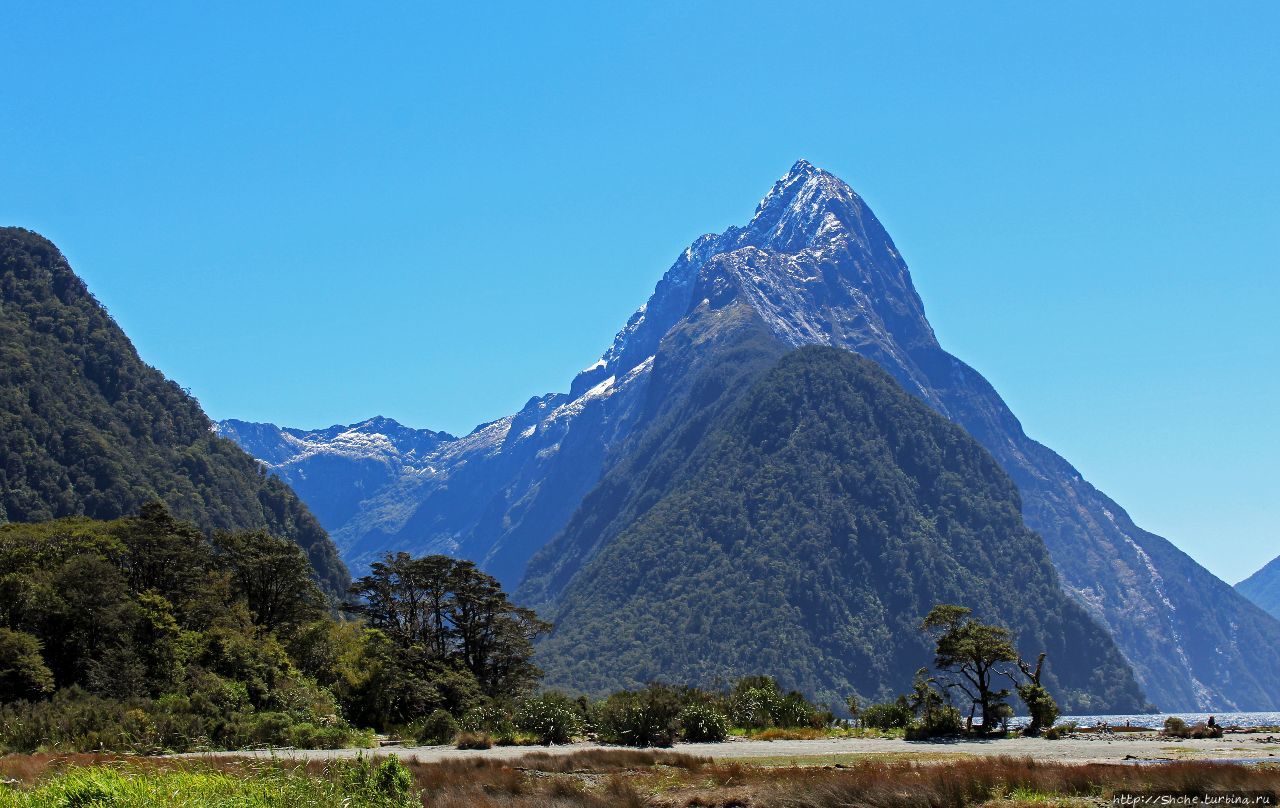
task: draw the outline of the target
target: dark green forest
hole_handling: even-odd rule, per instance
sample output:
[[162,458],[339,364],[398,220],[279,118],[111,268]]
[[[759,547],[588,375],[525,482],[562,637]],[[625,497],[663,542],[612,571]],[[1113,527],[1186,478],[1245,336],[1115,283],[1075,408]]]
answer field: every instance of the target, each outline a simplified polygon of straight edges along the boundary
[[390,557],[353,585],[347,607],[359,620],[336,620],[299,546],[261,531],[216,532],[210,541],[193,524],[177,520],[159,503],[149,503],[137,516],[102,522],[81,517],[0,527],[0,748],[18,751],[120,749],[140,751],[233,748],[258,745],[337,746],[367,743],[370,729],[417,737],[436,713],[450,721],[484,705],[512,702],[535,687],[542,673],[531,664],[533,635],[547,628],[531,612],[513,607],[495,581],[471,564],[443,557]]
[[342,692],[342,654],[358,654],[358,638],[328,618],[328,601],[312,578],[310,565],[298,545],[262,532],[218,533],[211,543],[195,525],[174,519],[160,503],[145,505],[138,516],[105,521],[76,517],[36,524],[0,526],[0,745],[23,752],[39,748],[173,750],[291,742],[334,747],[358,740],[358,734],[343,718],[334,691]]
[[213,435],[212,424],[195,399],[140,359],[131,342],[50,242],[29,230],[0,227],[0,522],[38,522],[75,515],[109,520],[136,513],[144,503],[160,499],[177,517],[192,521],[205,532],[262,529],[297,542],[305,551],[326,594],[341,595],[349,577],[328,536],[297,496],[283,483],[264,474],[254,459],[231,442]]
[[1042,540],[1022,523],[1017,489],[989,455],[965,433],[910,396],[872,362],[833,348],[805,348],[784,357],[688,445],[675,438],[647,461],[665,473],[643,476],[628,468],[632,486],[602,484],[628,501],[607,503],[611,513],[636,515],[609,523],[582,513],[542,556],[571,552],[587,561],[547,611],[557,628],[538,648],[551,685],[597,694],[655,679],[706,685],[762,670],[780,673],[782,684],[836,705],[852,692],[865,700],[890,699],[930,653],[917,625],[935,603],[958,603],[1014,630],[1019,651],[1028,658],[1049,652],[1045,683],[1067,711],[1134,711],[1147,706],[1131,672],[1108,635],[1062,593]]

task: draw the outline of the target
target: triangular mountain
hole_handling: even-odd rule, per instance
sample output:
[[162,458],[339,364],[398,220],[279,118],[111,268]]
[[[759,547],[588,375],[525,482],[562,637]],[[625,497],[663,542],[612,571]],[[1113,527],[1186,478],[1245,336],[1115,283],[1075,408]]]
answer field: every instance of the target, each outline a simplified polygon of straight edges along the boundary
[[0,410],[0,522],[30,522],[77,515],[108,520],[137,512],[142,504],[158,498],[178,517],[192,521],[206,531],[262,528],[296,542],[305,550],[325,591],[337,596],[344,592],[349,577],[325,531],[287,484],[266,475],[257,462],[230,440],[219,438],[196,400],[140,359],[133,345],[50,242],[24,228],[0,228]]
[[[685,329],[700,310],[739,308],[752,312],[782,349],[815,344],[846,348],[878,363],[910,393],[965,429],[988,450],[1020,489],[1025,523],[1043,537],[1067,593],[1111,631],[1150,699],[1167,710],[1280,709],[1280,624],[1165,540],[1136,527],[1121,507],[1093,487],[1063,458],[1026,436],[1017,420],[983,376],[943,350],[928,323],[904,260],[866,203],[837,177],[801,160],[765,196],[749,224],[697,239],[659,281],[651,299],[634,314],[599,361],[575,377],[569,392],[532,399],[520,413],[482,426],[464,438],[443,445],[427,461],[430,470],[402,476],[368,497],[349,520],[329,526],[348,561],[360,567],[384,550],[444,551],[476,559],[510,586],[520,580],[530,557],[562,530],[589,492],[680,399],[664,379],[693,378],[670,367],[666,337]],[[690,362],[703,350],[695,342],[680,349]]]
[[545,561],[574,556],[585,560],[554,600],[555,631],[538,649],[551,685],[598,694],[660,680],[708,685],[767,670],[830,705],[850,694],[889,700],[932,655],[917,626],[936,603],[961,603],[1016,629],[1025,656],[1048,651],[1047,683],[1068,711],[1132,712],[1145,708],[1141,692],[1109,635],[1063,593],[1042,541],[1023,524],[1016,488],[987,452],[962,430],[911,396],[873,362],[836,348],[808,347],[787,354],[704,425],[696,425],[700,412],[689,412],[664,446],[607,475],[602,490],[624,492],[621,508],[592,493],[564,533],[537,556],[529,572],[535,577]]

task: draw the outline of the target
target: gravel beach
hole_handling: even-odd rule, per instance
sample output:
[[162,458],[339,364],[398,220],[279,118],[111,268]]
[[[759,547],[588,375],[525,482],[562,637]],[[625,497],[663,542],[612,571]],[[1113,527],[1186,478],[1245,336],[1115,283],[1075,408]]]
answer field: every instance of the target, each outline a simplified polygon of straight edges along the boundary
[[[1120,733],[1112,735],[1082,735],[1054,740],[1040,738],[976,739],[918,742],[897,739],[735,740],[717,744],[679,744],[671,751],[720,759],[758,760],[775,764],[833,764],[843,757],[885,756],[894,758],[927,760],[963,756],[1010,756],[1062,762],[1101,763],[1133,761],[1188,760],[1264,761],[1272,757],[1280,766],[1280,736],[1264,733],[1233,733],[1219,739],[1170,739],[1151,733]],[[395,755],[424,762],[481,758],[498,760],[515,758],[536,751],[559,754],[604,747],[588,743],[543,747],[497,747],[487,750],[459,750],[449,746],[389,746],[374,750],[347,749],[331,750],[282,749],[190,754],[186,757],[270,757],[312,760],[350,758],[359,755]]]

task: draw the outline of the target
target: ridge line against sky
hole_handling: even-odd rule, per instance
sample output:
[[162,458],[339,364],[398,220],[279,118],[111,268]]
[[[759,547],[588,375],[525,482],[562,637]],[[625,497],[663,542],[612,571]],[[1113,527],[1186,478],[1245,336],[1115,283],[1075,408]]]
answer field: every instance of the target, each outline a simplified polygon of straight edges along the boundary
[[1280,7],[1244,2],[1225,14],[1192,4],[1028,8],[1011,3],[983,16],[961,8],[657,4],[640,9],[500,5],[462,11],[394,6],[355,13],[337,6],[13,7],[0,67],[9,78],[0,134],[0,222],[33,228],[54,240],[150,361],[196,394],[213,415],[316,428],[385,414],[407,424],[457,433],[517,410],[530,396],[566,388],[573,374],[596,358],[676,256],[694,237],[748,221],[757,201],[798,157],[833,172],[862,195],[900,247],[942,345],[989,378],[1034,438],[1057,450],[1136,518],[1233,582],[1280,553],[1280,443],[1271,413],[1280,394],[1279,274],[1280,168]]

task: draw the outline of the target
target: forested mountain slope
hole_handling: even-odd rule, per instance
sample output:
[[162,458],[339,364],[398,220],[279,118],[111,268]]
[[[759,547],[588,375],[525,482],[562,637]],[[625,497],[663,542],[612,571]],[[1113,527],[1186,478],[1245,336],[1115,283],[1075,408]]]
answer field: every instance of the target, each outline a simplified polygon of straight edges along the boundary
[[303,547],[325,591],[336,595],[344,590],[349,576],[323,528],[286,484],[265,474],[254,459],[229,440],[218,437],[197,401],[140,359],[129,339],[93,296],[53,244],[37,234],[18,228],[0,228],[0,443],[0,522],[34,522],[70,516],[112,519],[136,513],[149,500],[160,500],[179,518],[192,521],[205,531],[263,528]]
[[700,429],[612,472],[601,485],[627,491],[620,507],[592,494],[564,533],[534,560],[530,576],[568,556],[583,560],[576,573],[553,594],[555,631],[538,649],[551,684],[598,693],[655,680],[708,684],[764,671],[833,705],[853,691],[867,698],[891,698],[932,655],[917,625],[935,603],[960,603],[1016,629],[1024,655],[1049,652],[1047,683],[1069,711],[1123,712],[1143,709],[1144,700],[1130,670],[1107,633],[1063,593],[1043,542],[1023,524],[1016,488],[985,450],[963,431],[908,394],[875,364],[840,349],[812,347],[788,353]]

